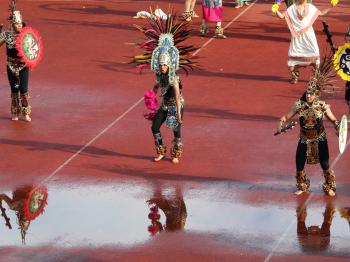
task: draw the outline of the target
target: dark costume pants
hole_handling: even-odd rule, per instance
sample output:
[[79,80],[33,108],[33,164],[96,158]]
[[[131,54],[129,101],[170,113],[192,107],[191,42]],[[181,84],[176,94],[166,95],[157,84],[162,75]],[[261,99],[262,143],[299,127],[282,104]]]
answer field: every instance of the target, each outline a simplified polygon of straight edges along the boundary
[[[163,156],[166,152],[166,148],[163,144],[161,132],[160,133],[160,128],[165,121],[167,117],[168,110],[164,110],[161,106],[158,110],[152,123],[152,131],[154,138],[155,142],[156,150],[158,154],[163,154]],[[181,149],[182,145],[181,140],[181,124],[180,124],[173,130],[174,136],[174,142],[173,140],[174,146],[172,152],[172,156],[176,157],[180,157],[181,153]],[[183,116],[184,110],[182,106],[181,111],[181,118],[183,118]]]
[[[320,164],[323,170],[328,170],[329,168],[329,153],[327,140],[323,141],[319,141],[318,144],[318,151]],[[307,154],[307,145],[302,143],[299,141],[296,153],[296,167],[297,171],[300,171],[304,170],[305,162],[306,164]]]
[[11,99],[12,97],[11,110],[12,114],[17,115],[22,111],[23,116],[24,115],[29,115],[31,110],[30,106],[29,105],[28,89],[29,71],[28,67],[24,67],[21,71],[20,69],[18,76],[13,72],[11,70],[8,66],[7,68],[7,74],[11,89]]
[[[318,151],[319,161],[322,168],[325,180],[323,184],[323,189],[326,194],[331,190],[335,191],[336,189],[335,176],[333,170],[330,169],[329,162],[329,155],[328,144],[327,140],[323,141],[318,141]],[[296,178],[297,182],[296,186],[299,190],[306,191],[310,186],[310,180],[306,175],[304,169],[307,158],[307,144],[304,144],[299,141],[296,153],[296,165],[297,173]]]

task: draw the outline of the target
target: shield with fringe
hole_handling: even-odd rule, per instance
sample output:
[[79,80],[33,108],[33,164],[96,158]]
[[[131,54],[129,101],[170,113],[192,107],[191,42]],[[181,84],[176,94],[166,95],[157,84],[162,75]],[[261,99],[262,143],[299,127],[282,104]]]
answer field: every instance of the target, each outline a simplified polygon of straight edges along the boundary
[[44,212],[44,209],[47,204],[48,193],[47,188],[46,186],[33,186],[31,190],[28,192],[24,203],[23,210],[24,215],[26,220],[33,220],[37,217]]
[[43,48],[40,35],[39,35],[37,31],[30,27],[24,27],[21,32],[17,37],[16,42],[16,48],[18,52],[18,55],[21,56],[26,65],[30,68],[34,68],[40,61],[42,57],[43,52]]

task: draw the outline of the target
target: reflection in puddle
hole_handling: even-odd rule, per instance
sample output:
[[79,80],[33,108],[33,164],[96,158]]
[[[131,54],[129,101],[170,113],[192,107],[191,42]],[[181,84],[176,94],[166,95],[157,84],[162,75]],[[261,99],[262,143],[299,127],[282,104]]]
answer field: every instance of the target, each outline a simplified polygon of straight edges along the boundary
[[306,226],[307,210],[307,205],[306,201],[300,201],[297,210],[296,214],[297,218],[297,230],[298,238],[300,245],[301,249],[306,252],[323,251],[327,250],[329,246],[330,242],[331,227],[334,216],[336,211],[334,206],[333,198],[327,201],[323,215],[323,220],[321,226],[317,225]]
[[[176,188],[176,192],[174,196],[170,196],[163,194],[162,190],[160,187],[155,190],[153,197],[146,202],[150,205],[150,212],[148,217],[151,221],[151,225],[148,227],[148,231],[153,235],[159,232],[164,230],[171,231],[183,230],[185,226],[187,216],[187,212],[186,207],[181,189],[178,187]],[[160,221],[159,222],[160,218],[159,210],[160,208],[165,215],[166,220],[164,227]]]
[[[175,231],[179,234],[196,234],[201,239],[214,241],[242,248],[265,252],[270,252],[275,244],[290,227],[275,253],[292,254],[304,253],[308,250],[318,250],[329,255],[349,255],[348,246],[350,238],[349,217],[349,208],[339,208],[334,202],[312,201],[307,205],[298,202],[294,196],[286,196],[287,202],[275,200],[259,201],[258,205],[251,201],[238,202],[242,199],[253,199],[258,194],[248,190],[236,190],[231,186],[226,188],[218,183],[203,183],[190,184],[182,183],[180,187],[149,184],[124,183],[119,184],[97,185],[48,185],[50,198],[44,214],[36,217],[26,235],[26,244],[33,246],[51,245],[61,247],[77,247],[114,246],[129,247],[142,244],[159,238],[164,239]],[[0,227],[0,246],[22,245],[17,231],[10,230],[4,221]],[[18,211],[14,210],[12,201],[3,199],[3,206],[16,212],[5,211],[10,221],[16,221]],[[33,210],[39,210],[40,205],[39,200],[45,203],[42,197],[33,197]],[[14,190],[12,200],[13,202],[16,194]]]
[[[14,190],[12,193],[12,198],[5,194],[0,194],[0,204],[1,216],[4,218],[6,227],[13,230],[13,223],[10,221],[16,221],[21,236],[22,244],[26,244],[26,235],[30,226],[31,222],[44,212],[44,209],[47,203],[47,196],[48,198],[47,188],[44,186],[38,186],[33,185],[29,186],[23,186]],[[7,213],[6,208],[2,206],[4,201],[12,212],[13,210],[16,218],[11,220]]]

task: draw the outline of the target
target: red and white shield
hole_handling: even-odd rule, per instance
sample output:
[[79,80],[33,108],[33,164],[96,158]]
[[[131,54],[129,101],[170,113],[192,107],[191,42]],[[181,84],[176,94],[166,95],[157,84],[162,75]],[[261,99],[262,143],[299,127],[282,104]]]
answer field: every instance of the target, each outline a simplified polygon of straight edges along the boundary
[[31,190],[27,193],[23,208],[23,212],[26,220],[33,220],[37,217],[44,212],[44,209],[47,204],[48,193],[47,188],[46,186],[33,186]]
[[40,61],[42,57],[43,51],[43,49],[41,39],[37,31],[30,27],[24,27],[19,35],[17,36],[16,41],[16,48],[18,52],[18,55],[22,57],[23,60],[29,68],[34,68]]

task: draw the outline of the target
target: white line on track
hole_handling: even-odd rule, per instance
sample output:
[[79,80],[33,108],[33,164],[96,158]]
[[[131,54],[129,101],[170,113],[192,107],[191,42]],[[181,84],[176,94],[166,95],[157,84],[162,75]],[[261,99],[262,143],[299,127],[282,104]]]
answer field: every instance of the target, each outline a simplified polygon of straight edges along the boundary
[[[264,262],[269,262],[272,257],[279,247],[280,245],[284,240],[294,224],[295,224],[295,221],[293,220],[286,229],[278,240],[276,241],[275,242],[272,249],[268,255],[265,259]],[[332,163],[330,167],[332,168],[336,165],[339,160],[341,156],[341,154],[339,153]],[[314,193],[311,193],[303,205],[303,207],[308,206],[306,205],[310,202],[314,195]],[[349,140],[346,145],[345,150],[350,144],[350,140]]]
[[[142,97],[121,115],[118,117],[113,121],[85,145],[83,146],[75,153],[57,168],[49,175],[38,185],[40,185],[44,184],[70,163],[72,161],[82,152],[99,138],[111,128],[121,120],[130,112],[135,108],[143,101],[143,97]],[[234,22],[251,8],[258,0],[255,0],[254,2],[241,12],[228,23],[224,28],[225,29],[229,27]],[[197,51],[192,54],[196,55],[204,48],[216,38],[212,37],[201,46]]]

